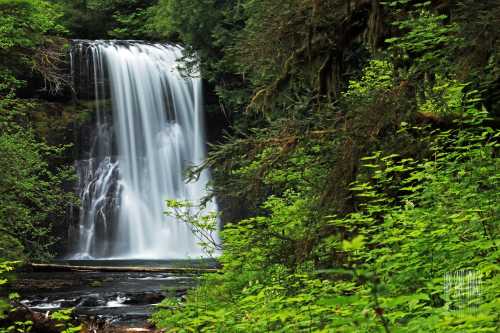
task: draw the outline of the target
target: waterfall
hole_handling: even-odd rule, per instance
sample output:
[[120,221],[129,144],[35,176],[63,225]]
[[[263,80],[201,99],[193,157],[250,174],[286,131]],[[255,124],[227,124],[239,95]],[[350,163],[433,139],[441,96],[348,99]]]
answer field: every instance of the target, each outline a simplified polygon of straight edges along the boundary
[[[78,225],[73,232],[75,245],[72,258],[79,259],[119,258],[128,259],[156,259],[195,258],[205,255],[189,225],[164,214],[166,199],[187,200],[197,204],[207,194],[206,189],[210,177],[208,171],[203,171],[197,181],[185,182],[185,172],[188,167],[202,163],[206,155],[203,122],[202,87],[200,78],[183,76],[177,67],[183,51],[179,46],[126,41],[74,41],[71,53],[72,72],[76,87],[89,86],[88,91],[80,91],[90,99],[94,99],[94,124],[89,143],[89,152],[76,163],[79,178],[78,187],[81,203]],[[216,203],[212,200],[206,206],[206,211],[216,211]]]

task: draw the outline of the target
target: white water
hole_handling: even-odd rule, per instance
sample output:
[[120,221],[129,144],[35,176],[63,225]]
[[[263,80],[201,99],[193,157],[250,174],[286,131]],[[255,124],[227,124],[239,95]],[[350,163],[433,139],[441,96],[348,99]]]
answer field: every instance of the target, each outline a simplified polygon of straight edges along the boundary
[[[87,47],[87,55],[96,97],[96,135],[90,158],[80,162],[80,196],[82,201],[77,246],[73,259],[112,258],[149,259],[197,258],[205,255],[199,244],[189,225],[164,215],[166,199],[188,200],[197,204],[205,194],[209,176],[207,171],[203,172],[196,182],[185,183],[185,170],[192,165],[199,165],[205,157],[205,139],[203,125],[202,87],[200,78],[184,78],[177,68],[182,49],[174,46],[133,42],[87,42],[85,46],[79,45],[74,52],[82,52],[82,47]],[[110,97],[113,116],[107,119],[103,100]],[[216,206],[214,201],[208,203],[205,211],[216,211]]]

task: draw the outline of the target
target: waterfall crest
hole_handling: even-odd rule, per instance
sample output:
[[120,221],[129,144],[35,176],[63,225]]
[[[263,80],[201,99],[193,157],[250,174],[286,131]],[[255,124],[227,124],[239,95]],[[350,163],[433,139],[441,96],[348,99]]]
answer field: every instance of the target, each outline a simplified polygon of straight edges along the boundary
[[[178,61],[182,55],[181,47],[170,45],[117,41],[74,41],[71,53],[72,73],[74,78],[88,81],[91,88],[89,95],[95,98],[95,129],[90,140],[90,151],[87,157],[76,163],[79,179],[78,189],[81,200],[79,223],[75,231],[76,246],[72,257],[76,259],[120,258],[155,259],[192,258],[203,256],[203,251],[189,225],[164,215],[166,199],[188,200],[196,203],[206,195],[206,187],[210,177],[208,171],[204,171],[196,181],[186,183],[184,175],[188,166],[201,164],[206,155],[203,122],[202,87],[200,78],[183,77],[178,69]],[[212,200],[206,207],[206,211],[216,211],[216,204]]]

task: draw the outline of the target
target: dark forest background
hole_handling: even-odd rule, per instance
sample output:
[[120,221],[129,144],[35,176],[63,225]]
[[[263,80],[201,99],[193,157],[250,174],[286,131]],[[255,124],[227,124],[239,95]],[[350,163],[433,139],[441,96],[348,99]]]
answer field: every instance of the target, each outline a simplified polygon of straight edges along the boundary
[[[500,60],[500,1],[446,0],[424,1],[398,0],[73,0],[0,0],[0,283],[8,295],[8,272],[24,262],[47,260],[63,252],[68,208],[79,204],[72,191],[75,129],[87,120],[92,109],[73,99],[68,56],[70,39],[132,39],[176,43],[185,46],[185,75],[199,69],[205,82],[210,148],[208,160],[199,168],[212,168],[214,193],[221,208],[223,248],[222,273],[206,277],[183,303],[167,298],[152,319],[157,326],[177,332],[496,332],[499,326],[500,214],[499,174]],[[444,278],[458,272],[482,280],[481,292],[461,293],[444,287],[458,284]],[[10,301],[4,300],[0,309],[8,310]]]

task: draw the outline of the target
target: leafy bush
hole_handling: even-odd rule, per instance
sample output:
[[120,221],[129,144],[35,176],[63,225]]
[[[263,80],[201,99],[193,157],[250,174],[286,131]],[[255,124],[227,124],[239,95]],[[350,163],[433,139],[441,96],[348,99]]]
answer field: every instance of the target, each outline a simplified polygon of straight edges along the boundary
[[[458,27],[432,11],[429,4],[416,9],[406,1],[399,1],[393,7],[410,6],[410,11],[396,24],[401,34],[388,41],[390,48],[367,63],[333,106],[321,101],[322,109],[308,109],[313,103],[299,104],[307,96],[290,98],[284,115],[269,118],[265,129],[255,129],[248,134],[217,147],[208,164],[226,172],[222,183],[235,192],[226,195],[251,200],[252,212],[225,225],[222,234],[224,252],[221,257],[222,273],[203,277],[198,288],[190,291],[186,301],[167,298],[151,319],[159,327],[174,332],[404,332],[493,332],[498,326],[498,240],[499,236],[498,153],[500,132],[487,125],[490,120],[471,84],[459,81],[447,57],[456,51]],[[481,282],[481,287],[465,284],[455,276]],[[327,117],[329,111],[337,117]]]
[[[418,161],[393,155],[385,156],[380,152],[365,158],[361,178],[352,185],[359,203],[358,210],[342,218],[333,217],[326,223],[345,232],[320,240],[343,257],[340,266],[316,270],[314,262],[293,260],[294,250],[301,249],[294,242],[320,230],[306,220],[310,207],[302,196],[287,192],[283,198],[270,197],[263,207],[271,214],[246,220],[234,225],[227,225],[223,233],[225,251],[221,259],[224,274],[204,277],[201,286],[191,292],[185,304],[171,299],[164,301],[153,317],[154,324],[176,332],[252,332],[271,331],[275,332],[308,331],[371,332],[379,330],[405,332],[439,332],[453,330],[464,332],[493,331],[498,324],[498,254],[499,219],[498,170],[500,160],[494,154],[499,145],[500,132],[484,126],[450,131],[433,131],[418,129],[431,143],[432,158]],[[474,271],[482,278],[480,299],[471,299],[477,304],[464,312],[458,311],[445,295],[444,276],[460,270]],[[400,194],[395,202],[393,198],[394,190]],[[314,244],[319,249],[324,244]]]
[[68,146],[53,147],[48,145],[43,139],[37,137],[31,127],[28,115],[36,111],[39,106],[35,100],[21,99],[15,93],[25,84],[24,80],[30,77],[31,72],[37,65],[35,50],[42,52],[42,46],[50,39],[48,35],[65,33],[64,29],[58,22],[62,14],[53,3],[41,0],[16,0],[14,1],[0,1],[0,89],[0,167],[2,171],[0,182],[0,230],[3,235],[0,240],[0,259],[20,260],[27,259],[43,259],[51,256],[50,247],[56,240],[50,232],[56,221],[61,221],[65,213],[65,207],[73,201],[73,195],[63,193],[62,185],[69,177],[70,173],[66,170],[59,170],[53,165],[49,165],[49,160],[63,152]]

